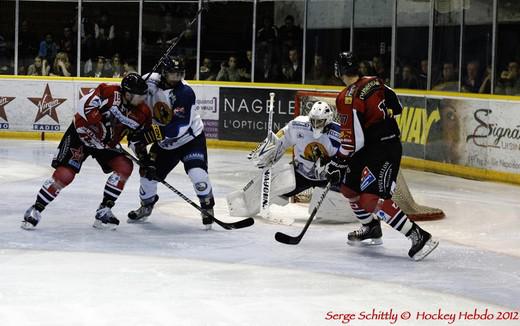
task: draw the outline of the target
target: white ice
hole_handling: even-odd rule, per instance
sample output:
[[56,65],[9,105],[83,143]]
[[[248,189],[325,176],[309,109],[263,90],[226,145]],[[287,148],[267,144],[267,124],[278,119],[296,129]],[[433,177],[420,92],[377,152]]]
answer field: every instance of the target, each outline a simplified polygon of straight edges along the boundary
[[[384,245],[376,248],[355,248],[346,245],[346,234],[359,226],[354,224],[333,225],[313,224],[299,245],[289,246],[275,242],[274,233],[280,231],[294,235],[299,233],[308,215],[304,207],[294,206],[277,210],[276,214],[292,215],[298,221],[292,226],[272,225],[259,220],[250,228],[227,231],[216,226],[209,232],[202,230],[199,213],[166,188],[159,186],[160,200],[147,224],[126,224],[126,213],[138,206],[138,179],[136,169],[114,209],[122,222],[116,231],[100,231],[91,227],[95,210],[101,199],[106,178],[93,158],[88,159],[79,175],[43,213],[43,219],[35,231],[23,231],[19,226],[24,212],[33,202],[42,183],[52,172],[50,164],[57,142],[0,140],[0,326],[46,325],[342,325],[342,320],[327,320],[327,313],[389,312],[411,311],[412,317],[409,321],[398,320],[395,325],[448,325],[448,321],[416,321],[415,314],[421,311],[451,313],[485,311],[496,314],[500,311],[520,311],[520,188],[516,186],[471,180],[407,170],[404,174],[417,202],[442,208],[448,216],[443,220],[419,223],[441,240],[440,247],[422,262],[413,262],[407,256],[410,241],[388,227],[384,228]],[[215,212],[217,218],[230,222],[225,201],[226,194],[243,186],[254,173],[243,151],[209,149],[210,173],[217,202]],[[193,188],[180,165],[166,180],[195,200]],[[457,321],[454,325],[519,325],[520,321]],[[390,325],[392,321],[354,320],[347,325]]]

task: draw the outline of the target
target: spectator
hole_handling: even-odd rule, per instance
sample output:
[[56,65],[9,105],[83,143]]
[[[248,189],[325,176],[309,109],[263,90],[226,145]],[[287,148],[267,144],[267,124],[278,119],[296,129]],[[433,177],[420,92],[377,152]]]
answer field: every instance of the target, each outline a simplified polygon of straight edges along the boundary
[[13,56],[9,55],[8,46],[7,48],[7,43],[2,35],[0,35],[0,74],[12,74],[14,71],[14,67]]
[[199,80],[215,80],[216,76],[216,75],[213,69],[213,65],[211,59],[207,57],[203,58],[203,63],[200,67],[199,72]]
[[75,43],[73,35],[72,30],[70,27],[65,27],[63,31],[63,37],[60,39],[59,44],[59,51],[61,52],[65,52],[70,57],[68,58],[73,58],[76,51],[75,52],[75,47],[74,45]]
[[245,62],[245,66],[240,70],[241,76],[244,81],[252,81],[251,79],[252,59],[252,52],[251,50],[247,50],[246,53]]
[[374,76],[375,74],[369,62],[365,60],[366,61],[361,61],[359,65],[359,72],[361,76]]
[[110,77],[116,78],[120,78],[123,76],[124,70],[121,60],[120,56],[117,52],[112,58],[110,65],[110,68],[112,72],[112,76]]
[[65,52],[60,52],[56,55],[52,69],[50,73],[51,76],[61,76],[70,77],[71,75],[71,65],[68,56]]
[[490,94],[491,92],[491,66],[487,66],[483,80],[479,89],[479,93],[484,94]]
[[402,75],[400,80],[397,84],[398,89],[399,88],[410,89],[417,89],[419,84],[417,79],[414,73],[413,69],[411,65],[404,65],[402,71]]
[[23,20],[20,27],[19,42],[19,65],[27,66],[33,63],[35,53],[37,53],[39,48],[38,49],[39,42],[38,38],[32,30],[29,25],[28,20]]
[[434,84],[433,90],[454,91],[458,91],[458,84],[455,65],[451,62],[444,62],[442,68],[441,75]]
[[309,84],[313,84],[324,85],[328,84],[330,77],[327,71],[327,67],[323,64],[323,56],[316,54],[314,56],[313,65],[308,73],[306,83]]
[[423,59],[420,63],[420,71],[419,75],[418,80],[419,85],[418,85],[420,89],[427,89],[428,69],[428,61],[427,59]]
[[47,61],[39,56],[34,57],[34,63],[29,66],[27,71],[27,75],[36,76],[48,76],[50,71],[50,67],[48,66]]
[[470,61],[466,66],[466,75],[463,81],[462,85],[463,91],[468,92],[477,93],[479,92],[482,81],[479,75],[480,65],[478,61]]
[[219,81],[241,81],[241,73],[238,68],[238,64],[236,56],[230,56],[227,63],[223,62],[221,65],[221,68],[217,75],[216,79]]
[[40,42],[39,50],[37,55],[47,60],[47,62],[53,62],[56,56],[58,51],[58,47],[56,43],[54,42],[53,37],[51,33],[47,33],[44,40]]
[[507,70],[502,71],[497,82],[495,92],[496,94],[515,95],[520,94],[520,87],[519,68],[519,64],[515,61],[509,62]]
[[302,35],[302,31],[299,26],[294,25],[294,18],[292,15],[288,15],[285,19],[285,24],[279,28],[279,38],[282,48],[282,57],[287,57],[289,49],[294,48],[300,48],[300,44],[301,44],[300,40]]
[[374,75],[382,79],[385,83],[389,83],[389,77],[386,71],[384,65],[383,60],[382,58],[378,56],[374,56],[372,60],[372,67],[374,71]]
[[272,60],[272,55],[268,52],[263,54],[261,64],[257,64],[255,67],[255,82],[279,82],[279,73],[278,69],[276,65]]
[[107,14],[103,13],[100,18],[100,19],[94,26],[94,31],[96,46],[98,53],[102,55],[107,55],[111,54],[112,49],[115,37],[115,26],[110,22]]
[[104,57],[100,56],[96,59],[96,63],[93,70],[89,72],[86,76],[89,77],[93,77],[97,78],[104,77],[112,77],[112,70],[106,68],[106,61]]
[[294,48],[289,50],[289,60],[288,64],[284,65],[282,69],[282,73],[284,77],[285,82],[290,83],[301,83],[302,73],[302,69],[299,56],[298,50]]
[[137,67],[137,63],[132,59],[126,59],[123,64],[123,68],[124,72],[123,73],[123,77],[129,74],[130,73],[137,72],[136,65]]
[[277,28],[273,24],[271,17],[266,16],[263,20],[263,27],[258,30],[256,40],[258,44],[257,51],[262,57],[265,52],[275,53],[275,46],[278,41],[278,32]]

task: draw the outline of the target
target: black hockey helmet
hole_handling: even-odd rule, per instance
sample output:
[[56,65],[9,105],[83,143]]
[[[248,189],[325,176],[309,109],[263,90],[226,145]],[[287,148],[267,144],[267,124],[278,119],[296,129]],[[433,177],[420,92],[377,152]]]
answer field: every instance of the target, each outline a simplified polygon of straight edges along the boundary
[[184,62],[178,57],[165,57],[163,60],[163,68],[162,70],[163,74],[169,72],[178,72],[183,73],[185,70]]
[[357,58],[353,52],[342,52],[339,53],[335,62],[334,71],[336,77],[340,79],[342,75],[353,76],[359,75],[359,62]]
[[125,76],[122,80],[121,85],[123,92],[128,93],[139,95],[146,95],[146,94],[148,90],[148,86],[147,84],[141,76],[137,73],[129,73],[129,74]]

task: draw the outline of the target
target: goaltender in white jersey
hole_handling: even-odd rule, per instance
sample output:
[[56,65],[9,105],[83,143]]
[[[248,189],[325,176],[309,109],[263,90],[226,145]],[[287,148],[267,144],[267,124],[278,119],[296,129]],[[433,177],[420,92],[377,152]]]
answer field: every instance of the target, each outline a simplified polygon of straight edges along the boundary
[[[327,185],[325,166],[336,153],[340,145],[339,138],[339,124],[333,121],[334,111],[326,102],[318,101],[312,107],[307,116],[300,116],[291,121],[276,134],[272,133],[247,157],[260,169],[272,166],[279,161],[288,148],[293,147],[293,162],[273,168],[273,179],[271,185],[271,202],[280,205],[287,204],[289,198],[307,189],[312,188],[319,192]],[[243,189],[229,194],[227,198],[231,216],[254,216],[259,213],[260,201],[261,178],[259,176],[248,183]],[[334,220],[343,222],[354,221],[350,214],[344,214],[345,201],[339,193],[330,191],[327,198],[320,208],[320,214],[316,217],[335,216]],[[309,210],[314,208],[312,201]],[[312,194],[316,199],[320,196]]]

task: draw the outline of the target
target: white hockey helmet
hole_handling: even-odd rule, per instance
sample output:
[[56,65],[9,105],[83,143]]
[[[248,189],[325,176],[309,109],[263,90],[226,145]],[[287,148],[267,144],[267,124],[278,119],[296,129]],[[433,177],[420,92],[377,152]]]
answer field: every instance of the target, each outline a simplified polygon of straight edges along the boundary
[[326,102],[322,101],[318,101],[313,104],[311,109],[308,114],[309,119],[313,132],[313,136],[317,139],[322,135],[324,127],[331,123],[333,121],[334,113],[332,109]]

